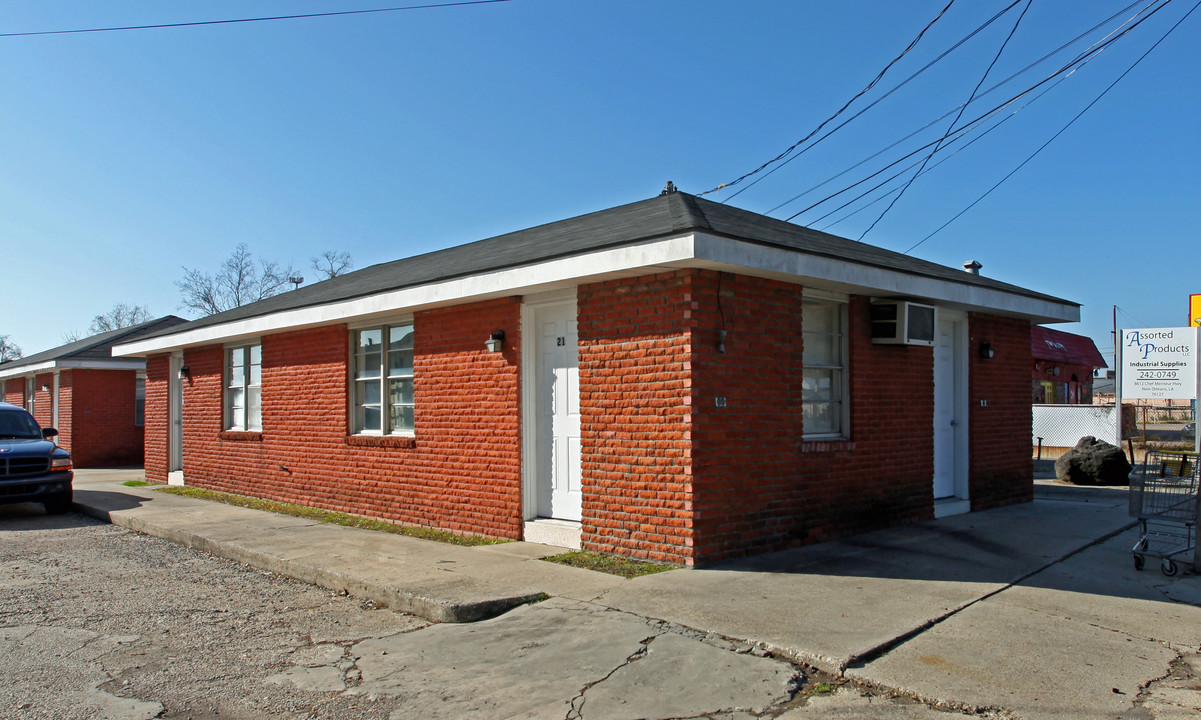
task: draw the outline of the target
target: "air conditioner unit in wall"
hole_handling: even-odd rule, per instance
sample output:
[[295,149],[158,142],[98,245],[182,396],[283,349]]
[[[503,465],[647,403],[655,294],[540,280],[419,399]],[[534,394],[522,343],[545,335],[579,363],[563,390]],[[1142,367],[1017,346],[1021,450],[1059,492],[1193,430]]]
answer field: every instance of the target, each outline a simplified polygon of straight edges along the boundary
[[887,300],[872,302],[870,310],[871,340],[872,344],[895,344],[929,346],[935,346],[937,322],[937,311],[935,307],[908,301]]

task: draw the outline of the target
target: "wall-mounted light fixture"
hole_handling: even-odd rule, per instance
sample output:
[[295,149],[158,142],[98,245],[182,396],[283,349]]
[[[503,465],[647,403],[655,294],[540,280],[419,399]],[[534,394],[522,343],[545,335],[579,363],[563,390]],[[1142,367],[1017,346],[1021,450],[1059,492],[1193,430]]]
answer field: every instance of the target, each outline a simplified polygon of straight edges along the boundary
[[498,330],[491,333],[490,337],[486,340],[485,345],[488,352],[499,352],[503,350],[505,337],[505,332],[502,330]]
[[995,350],[989,341],[982,341],[979,346],[979,355],[981,359],[993,359],[995,356]]
[[190,380],[190,368],[186,365],[184,365],[179,368],[178,373],[178,378],[181,380]]
[[1060,374],[1060,369],[1057,365],[1056,367],[1053,367],[1050,371],[1053,376],[1058,377]]

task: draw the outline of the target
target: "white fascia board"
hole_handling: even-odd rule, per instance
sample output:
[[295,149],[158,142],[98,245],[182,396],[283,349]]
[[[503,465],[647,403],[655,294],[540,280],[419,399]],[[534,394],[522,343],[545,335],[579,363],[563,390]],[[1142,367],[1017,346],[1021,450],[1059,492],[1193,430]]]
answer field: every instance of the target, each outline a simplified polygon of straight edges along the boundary
[[56,366],[56,362],[52,360],[30,365],[25,365],[18,368],[6,369],[0,370],[0,379],[6,379],[36,374],[44,371],[53,370]]
[[115,359],[111,360],[97,359],[87,359],[85,360],[51,360],[8,370],[0,371],[0,379],[32,375],[57,369],[85,369],[108,370],[145,370],[145,363],[144,359]]
[[692,233],[424,285],[383,292],[359,298],[270,314],[114,346],[113,356],[139,357],[191,347],[232,342],[274,333],[345,322],[364,321],[466,302],[548,291],[606,279],[691,267],[710,267],[872,296],[907,295],[945,304],[961,309],[1026,317],[1036,322],[1078,321],[1080,308],[994,289],[930,278],[828,257],[705,234]]
[[1073,322],[1079,320],[1079,307],[1070,303],[1060,303],[1002,290],[908,273],[826,256],[808,254],[795,251],[698,233],[695,239],[695,256],[699,260],[737,268],[758,270],[758,274],[804,285],[808,284],[876,297],[910,296],[961,309],[1028,318],[1035,322]]
[[114,356],[144,356],[182,348],[234,341],[278,332],[413,312],[458,303],[547,291],[605,277],[642,274],[655,268],[666,270],[687,266],[694,257],[692,233],[641,244],[620,247],[426,285],[400,289],[349,300],[276,313],[114,346]]

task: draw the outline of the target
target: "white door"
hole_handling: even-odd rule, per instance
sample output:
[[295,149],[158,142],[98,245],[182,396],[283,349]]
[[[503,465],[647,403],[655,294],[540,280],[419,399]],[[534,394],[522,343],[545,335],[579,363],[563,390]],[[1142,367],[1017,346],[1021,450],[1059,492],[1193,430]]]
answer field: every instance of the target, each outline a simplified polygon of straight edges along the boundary
[[933,487],[935,500],[954,497],[956,488],[956,429],[958,425],[956,394],[956,358],[955,321],[940,316],[934,354],[934,472]]
[[539,517],[578,521],[582,518],[578,349],[578,338],[575,303],[535,308],[533,327],[536,331],[536,380],[535,393],[536,411],[536,509]]
[[174,485],[184,485],[182,461],[182,413],[183,393],[182,380],[179,375],[183,362],[182,355],[172,355],[169,363],[168,392],[168,483]]

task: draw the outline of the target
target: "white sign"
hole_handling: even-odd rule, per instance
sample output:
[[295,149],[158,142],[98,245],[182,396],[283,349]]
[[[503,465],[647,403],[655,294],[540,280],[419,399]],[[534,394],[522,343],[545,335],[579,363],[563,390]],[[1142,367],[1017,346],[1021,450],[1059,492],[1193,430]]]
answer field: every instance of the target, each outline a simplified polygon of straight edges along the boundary
[[1197,397],[1197,329],[1192,327],[1176,328],[1130,329],[1122,331],[1120,379],[1122,399],[1192,399]]

